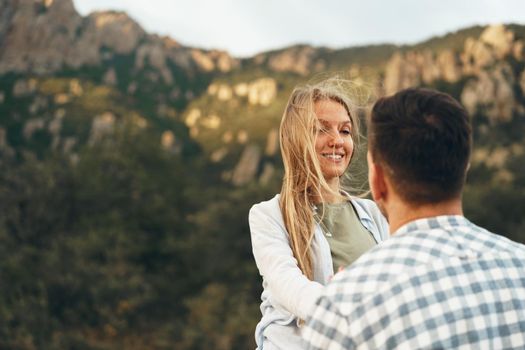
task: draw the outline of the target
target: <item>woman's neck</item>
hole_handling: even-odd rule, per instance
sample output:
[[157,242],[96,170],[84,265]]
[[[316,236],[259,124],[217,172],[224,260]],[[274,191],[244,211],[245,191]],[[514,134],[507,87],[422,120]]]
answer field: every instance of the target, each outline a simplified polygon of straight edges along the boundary
[[335,178],[327,182],[331,190],[331,191],[325,189],[321,189],[320,195],[315,195],[313,199],[315,204],[322,203],[340,203],[344,201],[344,197],[341,194],[339,183],[339,179]]

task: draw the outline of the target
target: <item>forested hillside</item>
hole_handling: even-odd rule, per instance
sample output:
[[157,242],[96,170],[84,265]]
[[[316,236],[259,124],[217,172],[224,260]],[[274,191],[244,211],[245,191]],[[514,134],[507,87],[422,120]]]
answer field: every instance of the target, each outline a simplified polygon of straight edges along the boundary
[[[475,147],[465,195],[466,217],[516,241],[525,242],[525,27],[516,25],[473,27],[412,46],[378,45],[337,50],[301,45],[263,53],[247,59],[237,59],[224,52],[183,46],[173,39],[149,34],[123,12],[98,12],[82,18],[76,11],[71,0],[0,0],[0,255],[0,349],[254,349],[253,332],[259,317],[260,278],[252,258],[247,216],[250,206],[279,192],[282,170],[276,130],[288,96],[295,85],[336,73],[353,80],[360,91],[365,91],[373,98],[410,86],[428,86],[447,91],[461,101],[473,116]],[[351,169],[358,190],[366,177],[363,156]]]

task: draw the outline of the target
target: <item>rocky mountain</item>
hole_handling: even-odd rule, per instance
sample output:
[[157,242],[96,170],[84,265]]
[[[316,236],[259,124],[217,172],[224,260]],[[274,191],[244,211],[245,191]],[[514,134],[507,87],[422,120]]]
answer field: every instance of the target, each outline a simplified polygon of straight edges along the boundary
[[176,41],[146,33],[139,24],[124,13],[116,12],[95,12],[86,17],[80,16],[75,9],[72,0],[3,0],[0,4],[0,36],[1,40],[0,63],[0,74],[10,72],[43,74],[54,73],[66,68],[78,69],[83,66],[106,64],[117,55],[135,54],[135,59],[131,68],[137,70],[143,69],[146,61],[159,71],[160,79],[169,84],[174,83],[174,77],[168,66],[174,65],[189,73],[216,71],[227,72],[238,64],[238,60],[234,59],[224,52],[216,51],[206,51],[179,45]]
[[[337,71],[368,87],[374,96],[393,92],[404,87],[422,85],[449,89],[474,115],[481,113],[493,123],[508,122],[518,115],[524,115],[523,94],[525,89],[524,52],[524,27],[497,25],[485,28],[475,27],[412,46],[397,47],[392,45],[369,46],[338,50],[301,45],[260,54],[240,61],[224,52],[203,50],[180,45],[173,39],[146,33],[134,20],[120,12],[95,12],[83,18],[77,13],[71,0],[1,0],[0,5],[0,73],[3,77],[0,86],[0,103],[3,107],[4,121],[0,127],[0,145],[8,155],[25,147],[34,147],[33,137],[41,134],[39,146],[71,152],[85,144],[94,144],[105,134],[111,134],[119,122],[126,121],[139,126],[153,128],[164,147],[180,151],[190,139],[199,144],[211,162],[223,164],[224,178],[239,185],[249,182],[259,175],[266,179],[279,162],[275,134],[282,108],[293,86],[323,72]],[[70,132],[63,132],[68,123]]]
[[[21,154],[42,153],[44,148],[61,149],[68,152],[78,150],[84,144],[91,144],[100,138],[101,133],[111,133],[119,120],[142,126],[153,125],[166,148],[179,149],[181,140],[176,141],[172,129],[178,129],[177,122],[172,117],[192,99],[206,89],[209,81],[216,74],[228,72],[239,65],[239,61],[224,52],[186,47],[169,38],[148,34],[132,19],[122,12],[95,12],[84,18],[77,13],[71,0],[1,0],[0,5],[0,108],[4,116],[0,127],[0,145],[8,156],[16,150]],[[41,142],[31,142],[39,134]]]
[[[473,221],[525,243],[525,138],[525,25],[500,25],[467,28],[411,46],[379,45],[335,49],[298,45],[238,60],[225,52],[184,46],[172,39],[145,32],[139,24],[122,12],[96,12],[82,18],[76,11],[71,0],[0,0],[0,255],[0,283],[3,287],[0,303],[0,348],[33,349],[79,348],[84,349],[237,349],[253,348],[253,329],[259,317],[260,282],[251,256],[246,214],[252,204],[278,192],[282,173],[277,128],[288,96],[295,85],[336,73],[353,80],[353,92],[366,111],[366,102],[404,87],[421,85],[449,92],[465,105],[473,117],[475,144],[465,195],[465,214]],[[350,169],[358,185],[365,183],[364,156]]]
[[517,103],[517,97],[514,88],[515,83],[520,86],[521,91],[525,91],[525,72],[515,72],[524,61],[525,51],[524,39],[516,38],[516,33],[502,25],[495,25],[485,29],[478,38],[469,37],[465,40],[463,50],[446,49],[436,53],[428,49],[420,50],[411,50],[407,52],[394,54],[387,64],[385,71],[384,85],[386,92],[390,93],[409,86],[428,85],[438,81],[454,84],[462,80],[468,80],[461,94],[461,101],[473,115],[479,107],[489,108],[486,112],[491,119],[511,119],[514,110],[523,114],[523,107]]

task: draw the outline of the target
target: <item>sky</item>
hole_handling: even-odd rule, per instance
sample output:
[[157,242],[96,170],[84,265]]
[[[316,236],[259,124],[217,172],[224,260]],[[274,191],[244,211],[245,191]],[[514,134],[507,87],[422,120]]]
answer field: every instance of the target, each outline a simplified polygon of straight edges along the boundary
[[525,24],[525,0],[336,0],[137,0],[74,0],[76,9],[83,15],[99,10],[115,10],[124,11],[139,23],[149,33],[169,36],[184,45],[210,49],[225,50],[236,57],[247,57],[261,52],[297,44],[306,44],[338,48],[381,43],[412,44],[440,35],[478,24],[510,23]]

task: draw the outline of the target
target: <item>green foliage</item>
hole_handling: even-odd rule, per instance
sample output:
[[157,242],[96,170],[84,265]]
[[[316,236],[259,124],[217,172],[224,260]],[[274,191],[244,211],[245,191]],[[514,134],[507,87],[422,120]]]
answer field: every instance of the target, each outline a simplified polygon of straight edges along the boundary
[[122,131],[94,146],[82,149],[77,162],[64,155],[57,154],[40,161],[18,163],[13,161],[0,163],[0,252],[3,258],[0,264],[0,284],[4,287],[0,299],[0,323],[5,325],[0,332],[0,348],[43,349],[79,348],[84,349],[136,348],[169,349],[176,344],[192,349],[253,347],[253,330],[259,316],[257,304],[260,283],[252,260],[246,213],[253,203],[262,199],[269,188],[255,185],[246,189],[217,188],[214,181],[207,183],[202,179],[215,176],[204,170],[208,164],[172,154],[160,148],[157,136],[148,132],[138,134],[122,128]]
[[223,284],[209,283],[200,294],[187,300],[186,305],[190,311],[188,318],[188,323],[184,328],[181,341],[177,344],[177,348],[190,349],[214,349],[221,350],[254,348],[255,344],[253,338],[254,326],[258,319],[259,313],[251,290],[238,290],[238,287],[232,288]]
[[188,221],[193,225],[192,233],[188,237],[185,251],[189,252],[186,257],[192,272],[198,272],[198,276],[191,277],[199,287],[200,293],[184,300],[188,311],[188,323],[183,329],[180,342],[181,348],[194,349],[242,349],[255,347],[253,333],[260,316],[258,305],[261,290],[259,277],[252,256],[247,214],[252,204],[268,198],[267,193],[276,191],[276,183],[265,187],[254,183],[242,189],[231,189],[227,191],[216,189],[210,189],[198,197],[192,196],[194,200],[200,203],[203,209],[190,216]]
[[0,220],[2,259],[0,271],[0,284],[4,286],[0,301],[1,323],[9,326],[0,333],[0,348],[54,348],[56,332],[89,328],[101,329],[103,334],[125,333],[145,322],[145,318],[179,311],[182,305],[173,302],[171,297],[180,297],[180,288],[162,285],[168,274],[180,274],[179,241],[186,232],[183,220],[185,209],[179,190],[185,187],[183,167],[150,139],[123,139],[117,143],[103,144],[95,148],[85,150],[76,165],[61,156],[44,161],[20,164],[2,164],[0,193],[2,208]]

